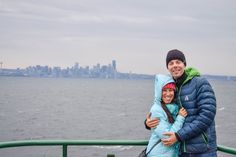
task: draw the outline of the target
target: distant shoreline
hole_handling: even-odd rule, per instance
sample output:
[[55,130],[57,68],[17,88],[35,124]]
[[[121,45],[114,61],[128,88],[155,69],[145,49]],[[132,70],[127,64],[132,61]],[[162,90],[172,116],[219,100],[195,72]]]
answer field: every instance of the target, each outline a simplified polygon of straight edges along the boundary
[[[25,69],[0,69],[0,76],[11,77],[22,77],[41,78],[74,78],[78,79],[82,78],[91,79],[130,79],[134,80],[139,79],[154,79],[155,77],[155,75],[145,74],[127,73],[116,72],[116,71],[110,74],[109,73],[97,75],[86,74],[78,75],[66,75],[56,74],[58,75],[52,74],[48,75],[42,72],[42,73],[37,72],[31,75],[30,75],[27,73],[26,73]],[[221,80],[232,81],[236,81],[236,76],[217,75],[211,75],[205,74],[207,75],[201,75],[204,77],[211,80]]]

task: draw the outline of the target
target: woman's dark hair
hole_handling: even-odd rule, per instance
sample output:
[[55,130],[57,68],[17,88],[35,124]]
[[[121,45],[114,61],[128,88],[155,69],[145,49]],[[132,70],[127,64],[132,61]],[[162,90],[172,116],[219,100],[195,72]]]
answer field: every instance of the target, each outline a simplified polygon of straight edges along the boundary
[[175,120],[174,119],[172,115],[166,105],[162,102],[161,104],[163,109],[167,115],[168,119],[168,120],[170,123],[174,123]]
[[[162,99],[161,104],[163,109],[167,115],[168,119],[168,120],[170,123],[174,123],[175,120],[174,119],[172,115],[166,105],[163,101]],[[177,100],[176,95],[176,91],[174,94],[174,97],[172,101],[170,102],[172,103],[176,103]]]

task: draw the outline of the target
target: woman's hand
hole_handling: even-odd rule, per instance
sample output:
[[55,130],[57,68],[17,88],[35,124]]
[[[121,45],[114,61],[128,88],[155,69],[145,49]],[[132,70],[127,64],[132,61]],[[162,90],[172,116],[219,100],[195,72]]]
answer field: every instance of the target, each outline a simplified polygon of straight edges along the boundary
[[184,116],[182,117],[186,117],[187,116],[187,112],[185,108],[184,110],[183,106],[179,111],[179,115]]

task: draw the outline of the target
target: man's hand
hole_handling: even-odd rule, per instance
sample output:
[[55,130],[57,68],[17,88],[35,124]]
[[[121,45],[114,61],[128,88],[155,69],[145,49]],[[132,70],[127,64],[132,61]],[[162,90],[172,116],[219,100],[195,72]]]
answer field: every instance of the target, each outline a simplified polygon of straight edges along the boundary
[[176,143],[178,140],[174,132],[167,132],[162,135],[166,135],[170,137],[168,138],[162,139],[163,144],[167,146],[170,146]]
[[156,128],[160,121],[158,118],[155,118],[151,119],[151,113],[149,112],[146,117],[146,125],[150,128]]

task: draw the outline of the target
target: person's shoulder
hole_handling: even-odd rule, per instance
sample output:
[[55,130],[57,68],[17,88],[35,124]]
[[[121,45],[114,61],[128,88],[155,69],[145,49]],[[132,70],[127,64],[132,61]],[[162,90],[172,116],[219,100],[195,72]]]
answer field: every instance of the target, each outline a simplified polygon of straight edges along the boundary
[[160,104],[154,103],[151,108],[151,111],[160,111],[162,108]]
[[152,117],[161,117],[159,116],[163,114],[163,110],[161,106],[156,104],[154,104],[151,108],[150,112],[152,113]]
[[205,77],[201,76],[197,76],[193,78],[197,83],[198,84],[209,84],[209,82]]
[[206,90],[209,91],[213,91],[212,86],[208,80],[204,77],[203,76],[199,76],[199,77],[192,78],[196,81],[196,89],[204,91]]

